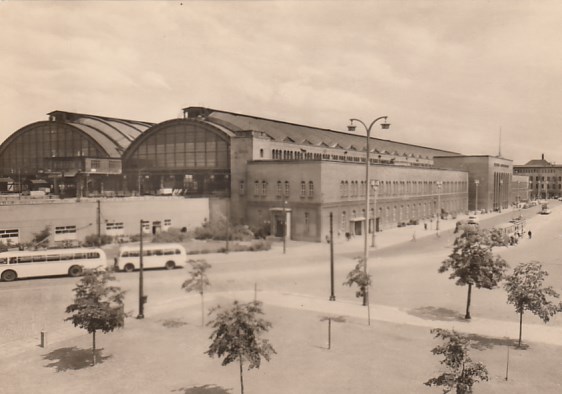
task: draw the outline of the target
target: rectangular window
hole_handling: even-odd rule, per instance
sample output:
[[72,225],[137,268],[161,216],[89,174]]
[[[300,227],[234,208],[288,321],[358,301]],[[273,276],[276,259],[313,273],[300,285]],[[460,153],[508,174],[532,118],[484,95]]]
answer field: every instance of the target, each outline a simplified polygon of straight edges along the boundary
[[164,219],[164,226],[170,227],[172,224],[172,220],[170,219]]
[[277,196],[280,197],[283,195],[282,183],[283,182],[279,181],[277,183]]
[[245,195],[245,181],[243,180],[241,180],[239,184],[239,194],[241,195]]
[[54,241],[60,241],[73,240],[77,239],[76,229],[76,225],[70,225],[68,226],[61,226],[55,227]]
[[289,183],[288,181],[285,181],[285,196],[288,197],[289,197],[290,192],[290,188]]
[[0,229],[0,242],[5,244],[12,243],[10,244],[15,244],[19,243],[19,229]]
[[124,234],[124,223],[122,222],[107,222],[106,225],[106,234],[111,236],[122,235]]
[[301,187],[300,194],[301,198],[306,197],[306,183],[305,181],[301,181]]
[[113,230],[124,229],[124,223],[122,222],[107,222],[106,225],[106,230]]
[[314,195],[314,185],[312,181],[309,181],[309,197],[313,197]]
[[254,196],[258,196],[259,194],[259,183],[260,182],[256,181],[254,183]]
[[262,196],[266,196],[267,194],[267,183],[266,181],[262,181]]

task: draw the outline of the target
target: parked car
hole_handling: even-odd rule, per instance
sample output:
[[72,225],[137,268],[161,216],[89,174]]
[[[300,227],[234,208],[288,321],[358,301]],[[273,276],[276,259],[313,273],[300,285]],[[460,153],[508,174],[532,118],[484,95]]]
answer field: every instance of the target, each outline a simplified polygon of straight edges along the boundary
[[552,211],[548,208],[543,208],[542,210],[541,208],[540,214],[545,215],[552,213],[550,212]]
[[479,219],[478,216],[477,216],[472,215],[468,217],[468,219],[467,223],[470,224],[477,224],[479,223]]

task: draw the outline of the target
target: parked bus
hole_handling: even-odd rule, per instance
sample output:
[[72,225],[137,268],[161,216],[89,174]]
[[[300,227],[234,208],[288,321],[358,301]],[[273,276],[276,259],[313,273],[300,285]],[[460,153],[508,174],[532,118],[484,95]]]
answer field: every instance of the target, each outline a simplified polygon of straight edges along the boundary
[[[185,249],[182,245],[173,243],[165,244],[149,244],[143,245],[143,269],[150,268],[165,268],[169,270],[179,267],[185,267],[187,256]],[[140,245],[126,245],[120,247],[118,257],[116,258],[115,265],[116,270],[131,272],[140,268]]]
[[7,282],[12,281],[18,278],[24,278],[48,276],[67,275],[74,277],[81,275],[84,269],[107,268],[107,259],[104,251],[96,248],[70,248],[68,249],[50,249],[34,251],[16,251],[0,253],[0,279]]

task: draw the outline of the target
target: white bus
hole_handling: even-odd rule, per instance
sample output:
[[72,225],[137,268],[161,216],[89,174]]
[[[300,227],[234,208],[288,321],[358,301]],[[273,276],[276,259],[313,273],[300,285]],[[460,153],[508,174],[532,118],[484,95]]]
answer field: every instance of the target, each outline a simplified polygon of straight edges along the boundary
[[[186,263],[187,257],[185,249],[182,245],[173,243],[163,244],[154,244],[151,243],[143,245],[143,269],[150,268],[165,268],[170,270],[179,267],[184,267]],[[128,245],[120,247],[118,256],[115,261],[115,269],[130,272],[140,268],[140,245]]]
[[104,251],[96,248],[69,248],[67,249],[50,249],[34,251],[16,251],[0,253],[0,279],[7,282],[12,281],[18,278],[23,278],[47,276],[66,275],[73,277],[81,275],[84,269],[93,269],[98,267],[107,268],[107,259]]

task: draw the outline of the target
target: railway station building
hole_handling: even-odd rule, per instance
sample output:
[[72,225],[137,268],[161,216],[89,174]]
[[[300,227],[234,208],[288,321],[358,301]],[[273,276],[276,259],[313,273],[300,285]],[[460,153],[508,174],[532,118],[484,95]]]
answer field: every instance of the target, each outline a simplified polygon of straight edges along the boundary
[[[153,196],[156,205],[160,196],[182,199],[208,199],[210,216],[221,213],[233,222],[268,231],[273,235],[281,236],[285,222],[290,239],[320,242],[329,234],[329,218],[332,213],[335,234],[342,236],[382,230],[417,221],[430,220],[438,214],[452,217],[475,207],[475,196],[478,195],[478,208],[510,204],[512,164],[509,159],[487,156],[465,156],[460,153],[377,138],[370,140],[370,180],[365,182],[366,152],[366,136],[201,107],[187,107],[180,118],[154,123],[58,111],[50,112],[48,120],[30,124],[17,131],[0,146],[0,177],[31,186],[30,180],[47,182],[52,194],[74,198],[77,204],[89,198],[129,198]],[[370,212],[365,212],[366,187],[371,187]],[[476,195],[474,179],[482,182]]]

